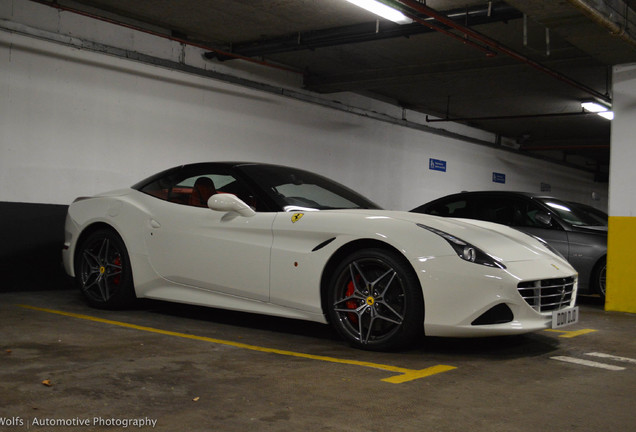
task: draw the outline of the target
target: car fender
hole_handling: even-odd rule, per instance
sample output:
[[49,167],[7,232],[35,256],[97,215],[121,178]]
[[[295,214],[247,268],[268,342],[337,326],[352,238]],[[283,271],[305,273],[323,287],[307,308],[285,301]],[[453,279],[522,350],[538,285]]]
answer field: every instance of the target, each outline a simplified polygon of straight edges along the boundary
[[74,266],[78,245],[89,232],[101,226],[106,226],[115,231],[124,241],[133,270],[133,279],[136,291],[147,282],[156,278],[156,274],[149,265],[147,250],[144,237],[148,232],[152,218],[149,211],[139,200],[135,200],[131,195],[140,194],[130,189],[101,195],[75,202],[69,209],[65,225],[68,237],[73,237],[74,241],[70,242],[64,254],[64,265],[69,275],[75,276]]
[[321,313],[323,308],[322,299],[323,288],[330,278],[329,269],[334,267],[334,262],[344,258],[343,250],[348,252],[370,245],[384,245],[400,253],[410,265],[425,256],[455,255],[453,251],[442,238],[424,229],[409,221],[380,216],[362,210],[346,211],[328,211],[296,213],[279,213],[273,225],[274,235],[271,258],[271,279],[270,302],[288,307],[307,309],[313,313]]

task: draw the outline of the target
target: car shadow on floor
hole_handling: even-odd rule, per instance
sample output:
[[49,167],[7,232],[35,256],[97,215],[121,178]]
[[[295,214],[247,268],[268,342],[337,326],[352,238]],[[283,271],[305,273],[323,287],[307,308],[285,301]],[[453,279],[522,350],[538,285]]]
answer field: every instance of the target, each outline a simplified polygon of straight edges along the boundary
[[[336,349],[349,349],[355,353],[361,350],[349,347],[329,325],[319,323],[240,312],[152,300],[139,301],[139,308],[154,314],[176,317],[274,333],[281,335],[303,336],[307,341],[307,348],[312,348],[313,343],[320,345],[333,342]],[[507,359],[523,357],[541,356],[559,350],[560,341],[552,336],[537,333],[523,335],[476,338],[456,338],[424,337],[415,341],[409,346],[398,351],[399,355],[413,356],[432,355],[465,356],[488,359]]]
[[138,308],[145,310],[154,314],[166,315],[237,327],[262,330],[284,334],[300,335],[322,340],[339,340],[338,335],[327,325],[315,322],[270,316],[208,307],[168,302],[156,300],[143,299],[138,302]]
[[597,307],[603,309],[605,304],[605,300],[598,295],[580,295],[580,293],[577,297],[577,305],[584,305],[593,307]]
[[[141,299],[129,310],[148,313],[155,316],[169,316],[250,330],[270,332],[273,336],[282,335],[301,336],[306,343],[304,349],[313,351],[325,349],[339,351],[344,349],[354,353],[361,351],[348,345],[331,326],[321,323],[220,309],[154,300]],[[403,356],[419,356],[432,354],[451,357],[460,356],[500,360],[513,358],[539,356],[559,350],[561,340],[546,332],[537,332],[525,335],[478,338],[447,338],[427,336],[416,340],[409,346],[398,351]],[[16,279],[10,288],[3,291],[32,291],[39,290],[51,291],[76,290],[70,280],[62,274],[50,280],[19,287]],[[602,310],[604,305],[599,296],[579,296],[578,304],[590,308]],[[71,303],[81,310],[87,305],[77,290]]]

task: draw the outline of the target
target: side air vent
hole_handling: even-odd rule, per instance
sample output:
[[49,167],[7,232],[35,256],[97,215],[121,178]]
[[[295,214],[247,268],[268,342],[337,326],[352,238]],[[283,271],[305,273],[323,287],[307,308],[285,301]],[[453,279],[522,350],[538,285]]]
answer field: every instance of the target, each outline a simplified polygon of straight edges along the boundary
[[312,249],[312,252],[318,251],[319,250],[331,243],[331,242],[335,240],[335,236],[334,238],[331,238],[319,244]]
[[493,307],[480,316],[470,324],[476,326],[483,325],[500,324],[507,323],[512,321],[514,317],[512,311],[507,305],[502,303]]

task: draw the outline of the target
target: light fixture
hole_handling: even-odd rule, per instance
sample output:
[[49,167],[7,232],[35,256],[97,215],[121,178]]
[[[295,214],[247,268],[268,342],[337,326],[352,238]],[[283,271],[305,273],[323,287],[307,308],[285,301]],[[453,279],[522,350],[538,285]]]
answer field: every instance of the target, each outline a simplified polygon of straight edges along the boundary
[[609,120],[613,120],[614,116],[613,110],[612,112],[609,107],[600,103],[592,101],[584,101],[580,103],[584,110],[598,114],[600,116]]
[[612,111],[606,111],[602,112],[599,112],[596,114],[607,119],[608,120],[613,120],[614,118],[614,112]]
[[397,10],[378,1],[372,0],[346,0],[346,1],[386,19],[394,22],[398,24],[409,24],[414,21]]

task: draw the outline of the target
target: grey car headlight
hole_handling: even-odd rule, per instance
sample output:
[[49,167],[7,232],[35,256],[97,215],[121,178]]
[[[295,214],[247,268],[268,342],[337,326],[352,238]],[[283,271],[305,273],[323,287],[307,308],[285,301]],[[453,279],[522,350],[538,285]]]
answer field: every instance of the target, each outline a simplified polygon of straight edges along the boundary
[[506,266],[488,254],[484,252],[475,246],[457,237],[443,231],[418,223],[417,226],[425,229],[445,239],[461,259],[470,262],[482,265],[504,269],[506,268]]

